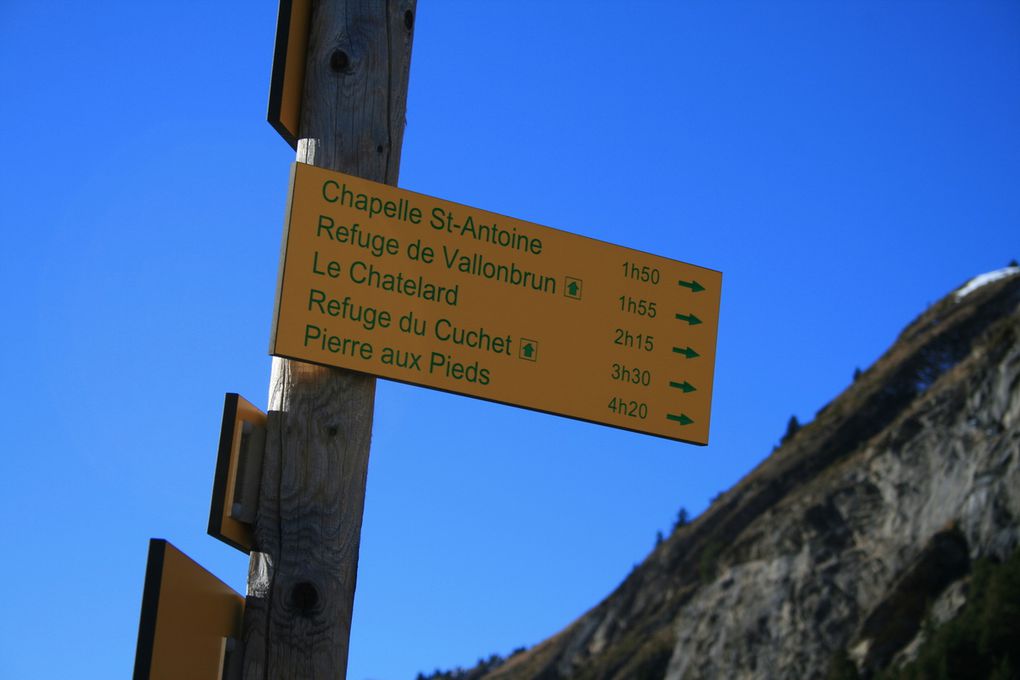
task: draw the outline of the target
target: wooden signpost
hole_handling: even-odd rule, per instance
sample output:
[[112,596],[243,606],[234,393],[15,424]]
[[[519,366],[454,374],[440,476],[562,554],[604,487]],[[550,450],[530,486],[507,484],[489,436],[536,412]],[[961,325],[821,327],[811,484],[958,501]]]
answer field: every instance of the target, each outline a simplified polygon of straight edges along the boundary
[[[270,387],[266,445],[253,537],[244,625],[244,679],[343,678],[346,672],[374,404],[375,379],[362,373],[274,358]],[[413,0],[320,0],[312,5],[297,148],[297,161],[395,185],[398,179],[416,4]]]

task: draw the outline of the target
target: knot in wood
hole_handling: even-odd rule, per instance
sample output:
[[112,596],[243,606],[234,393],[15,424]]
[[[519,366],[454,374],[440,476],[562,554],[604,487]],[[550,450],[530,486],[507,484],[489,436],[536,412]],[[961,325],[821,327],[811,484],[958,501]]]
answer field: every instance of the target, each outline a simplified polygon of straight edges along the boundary
[[295,584],[292,588],[290,594],[290,603],[298,613],[307,616],[313,614],[318,607],[320,599],[318,590],[313,583],[306,581],[302,581]]
[[330,57],[330,66],[333,71],[339,73],[347,72],[350,67],[350,56],[343,50],[337,49],[333,51]]

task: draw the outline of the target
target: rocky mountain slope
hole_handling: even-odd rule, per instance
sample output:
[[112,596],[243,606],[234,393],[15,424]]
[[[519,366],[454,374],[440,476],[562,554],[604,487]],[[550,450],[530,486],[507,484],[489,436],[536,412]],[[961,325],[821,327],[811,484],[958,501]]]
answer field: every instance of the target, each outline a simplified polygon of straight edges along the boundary
[[611,595],[556,636],[502,663],[476,669],[469,676],[491,680],[765,678],[825,678],[837,656],[863,678],[912,658],[932,625],[952,618],[966,603],[972,563],[980,558],[1007,559],[1020,541],[1020,268],[1010,267],[948,295],[908,326],[887,353],[733,488],[720,496],[706,512],[668,537]]

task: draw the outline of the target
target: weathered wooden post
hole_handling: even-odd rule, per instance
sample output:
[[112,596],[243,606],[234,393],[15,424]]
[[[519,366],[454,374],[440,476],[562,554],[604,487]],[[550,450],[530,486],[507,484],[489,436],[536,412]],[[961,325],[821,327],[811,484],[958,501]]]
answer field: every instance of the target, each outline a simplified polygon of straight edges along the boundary
[[[243,667],[245,680],[343,678],[346,672],[372,424],[375,378],[359,373],[274,358],[270,387],[270,414],[246,602]],[[416,0],[317,0],[312,9],[297,160],[394,185],[398,180]]]

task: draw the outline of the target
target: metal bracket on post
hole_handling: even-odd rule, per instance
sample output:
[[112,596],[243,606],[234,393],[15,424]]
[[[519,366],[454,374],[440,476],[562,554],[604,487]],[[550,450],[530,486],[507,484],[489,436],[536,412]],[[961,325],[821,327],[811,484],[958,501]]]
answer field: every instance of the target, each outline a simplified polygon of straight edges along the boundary
[[221,641],[221,651],[220,680],[242,680],[243,664],[243,643],[240,639],[233,637],[224,637]]
[[230,508],[230,517],[240,522],[250,525],[254,523],[257,505],[266,437],[266,427],[254,425],[251,421],[246,420],[241,423],[241,439],[238,453],[236,478],[233,489],[233,498]]
[[252,525],[255,519],[266,439],[266,414],[236,393],[226,393],[218,454],[211,501],[208,534],[246,553],[251,551],[253,542]]

